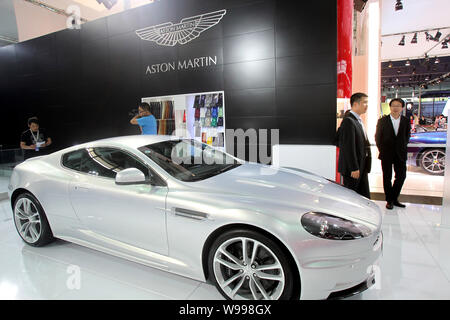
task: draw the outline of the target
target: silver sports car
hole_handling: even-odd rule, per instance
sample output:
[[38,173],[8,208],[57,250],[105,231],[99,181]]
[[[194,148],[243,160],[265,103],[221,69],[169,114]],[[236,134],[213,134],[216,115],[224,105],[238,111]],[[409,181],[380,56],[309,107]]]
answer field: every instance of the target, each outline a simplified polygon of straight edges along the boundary
[[226,299],[322,299],[346,296],[365,290],[374,282],[374,264],[382,252],[381,212],[377,205],[354,192],[309,172],[244,162],[230,155],[193,140],[162,136],[127,136],[96,141],[71,147],[46,156],[32,158],[15,167],[10,181],[9,190],[15,225],[20,236],[29,245],[42,246],[58,238],[153,267],[202,281],[211,281]]

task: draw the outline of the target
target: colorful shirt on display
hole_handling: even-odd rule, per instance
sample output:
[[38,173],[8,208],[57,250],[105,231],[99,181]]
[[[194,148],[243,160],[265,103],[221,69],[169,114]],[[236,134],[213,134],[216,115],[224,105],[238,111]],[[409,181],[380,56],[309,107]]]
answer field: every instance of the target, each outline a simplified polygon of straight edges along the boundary
[[201,95],[200,102],[200,106],[201,108],[205,107],[205,101],[206,97],[205,95]]
[[205,105],[207,107],[209,107],[211,105],[212,99],[212,94],[208,94],[207,96],[206,94]]
[[200,106],[200,95],[196,95],[195,98],[193,107],[195,108],[199,108]]
[[213,117],[217,117],[218,115],[218,107],[213,107],[212,109],[211,116]]
[[141,126],[142,130],[142,135],[156,135],[157,133],[157,123],[155,118],[153,115],[149,115],[141,118],[136,119],[139,125]]
[[214,94],[213,96],[213,100],[211,104],[214,106],[217,106],[218,102],[218,94]]
[[195,120],[199,120],[200,118],[200,110],[201,110],[200,108],[196,108],[195,111]]

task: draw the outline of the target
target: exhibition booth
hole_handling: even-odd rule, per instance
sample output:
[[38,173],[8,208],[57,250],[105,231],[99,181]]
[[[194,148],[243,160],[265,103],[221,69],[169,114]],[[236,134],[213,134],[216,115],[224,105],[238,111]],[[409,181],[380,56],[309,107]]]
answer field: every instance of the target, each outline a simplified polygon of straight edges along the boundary
[[[450,275],[449,256],[435,252],[446,252],[448,214],[445,210],[446,188],[447,129],[445,120],[435,120],[441,113],[448,117],[449,97],[407,97],[403,114],[412,119],[413,129],[409,152],[407,180],[401,201],[409,203],[407,208],[386,212],[381,170],[374,138],[378,119],[390,112],[388,104],[395,96],[382,81],[396,76],[381,55],[382,19],[386,0],[338,0],[330,3],[302,2],[300,11],[296,2],[279,0],[168,0],[151,2],[103,16],[63,30],[0,47],[0,90],[3,117],[8,120],[0,128],[0,207],[5,223],[0,225],[0,251],[12,257],[5,267],[5,282],[0,277],[0,298],[17,299],[24,291],[30,298],[95,299],[102,295],[108,299],[327,299],[352,297],[364,291],[366,299],[403,298],[409,275],[413,277],[438,270],[432,281],[440,281]],[[339,186],[342,180],[336,168],[340,150],[335,145],[336,132],[350,107],[350,97],[355,91],[368,93],[368,111],[362,118],[372,152],[372,171],[369,177],[373,202]],[[37,116],[53,143],[47,148],[49,156],[25,161],[19,147],[20,134],[27,129],[27,118]],[[175,156],[181,148],[209,153],[230,163],[178,163]],[[141,126],[132,123],[145,102],[156,121],[156,135],[144,136]],[[420,264],[425,259],[428,269],[403,274],[401,269],[411,267],[401,254]],[[431,148],[422,138],[424,131],[440,137]],[[48,261],[40,260],[40,245],[48,245]],[[448,297],[450,285],[435,292],[437,298]],[[403,234],[422,239],[399,245]],[[425,284],[413,298],[423,298],[429,288]],[[13,283],[16,270],[25,270],[26,276]],[[426,241],[427,233],[442,232],[430,243]],[[426,118],[421,126],[415,124],[415,113]],[[443,207],[421,207],[426,203]],[[82,271],[82,282],[75,276]],[[38,177],[44,172],[48,180]]]

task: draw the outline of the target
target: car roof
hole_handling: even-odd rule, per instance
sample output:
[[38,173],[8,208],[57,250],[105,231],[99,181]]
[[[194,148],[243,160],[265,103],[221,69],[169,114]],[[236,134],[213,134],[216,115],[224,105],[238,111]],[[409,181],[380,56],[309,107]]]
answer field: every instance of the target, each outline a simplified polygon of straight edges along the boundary
[[130,136],[125,136],[109,138],[93,141],[89,144],[99,145],[100,144],[120,144],[128,146],[128,147],[137,148],[147,145],[164,141],[176,139],[179,139],[179,137],[162,135],[132,135]]
[[102,139],[80,144],[69,147],[54,153],[64,153],[84,148],[109,145],[110,146],[124,146],[136,149],[143,146],[164,141],[176,139],[184,139],[179,137],[174,136],[158,135],[132,135],[128,136],[124,136]]

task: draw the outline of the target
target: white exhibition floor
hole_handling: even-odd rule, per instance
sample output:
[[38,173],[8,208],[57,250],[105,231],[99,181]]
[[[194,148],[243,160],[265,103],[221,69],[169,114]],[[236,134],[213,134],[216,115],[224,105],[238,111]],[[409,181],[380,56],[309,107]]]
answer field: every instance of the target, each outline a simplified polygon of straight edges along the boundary
[[[12,213],[7,199],[0,202],[0,299],[181,299],[193,299],[206,300],[223,298],[213,286],[131,262],[76,245],[59,240],[45,247],[35,248],[24,244],[17,234],[12,219]],[[406,209],[396,208],[390,212],[384,208],[385,202],[376,202],[384,211],[383,231],[384,235],[384,252],[379,265],[380,269],[376,276],[377,284],[365,292],[350,299],[450,299],[450,229],[440,227],[442,206],[408,204]],[[79,290],[73,281],[74,272],[73,265],[80,270]]]

